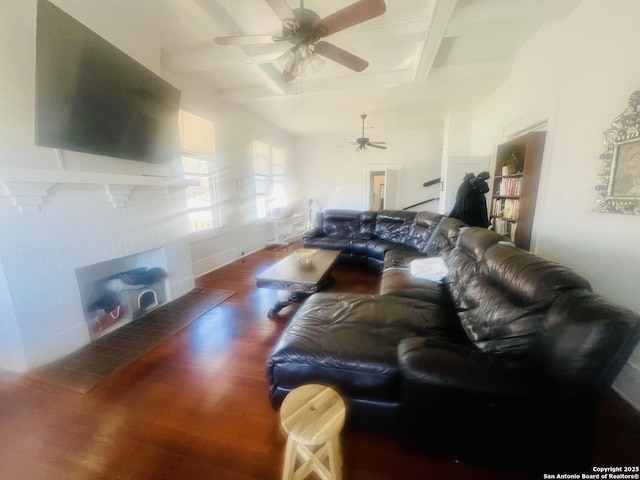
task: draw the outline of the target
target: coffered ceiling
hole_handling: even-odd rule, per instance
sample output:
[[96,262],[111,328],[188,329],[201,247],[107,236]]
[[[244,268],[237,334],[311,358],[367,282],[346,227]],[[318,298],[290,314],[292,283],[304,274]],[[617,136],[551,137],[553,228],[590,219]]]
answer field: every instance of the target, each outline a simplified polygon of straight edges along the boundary
[[[241,104],[294,135],[358,131],[361,113],[369,113],[368,122],[385,129],[402,129],[441,126],[445,113],[470,110],[493,91],[508,77],[512,63],[521,49],[543,28],[570,13],[581,0],[387,0],[385,14],[331,35],[326,40],[368,61],[369,67],[359,74],[327,59],[320,72],[289,82],[283,80],[277,58],[292,45],[285,42],[258,45],[222,46],[213,41],[215,37],[233,35],[272,35],[282,33],[282,22],[265,0],[100,0],[90,6],[109,5],[106,15],[118,16],[130,23],[136,22],[137,34],[160,46],[162,70],[196,79],[225,101]],[[324,17],[351,4],[357,0],[304,0],[304,7]],[[291,9],[300,6],[299,0],[287,0]]]

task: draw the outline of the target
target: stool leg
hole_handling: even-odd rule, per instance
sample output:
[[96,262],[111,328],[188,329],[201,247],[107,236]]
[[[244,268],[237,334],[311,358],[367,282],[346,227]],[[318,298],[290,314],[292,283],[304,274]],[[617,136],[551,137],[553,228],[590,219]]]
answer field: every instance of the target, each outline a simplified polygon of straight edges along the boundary
[[340,480],[342,477],[342,472],[343,460],[342,456],[340,443],[340,439],[338,435],[336,435],[328,441],[328,447],[329,469],[332,475],[331,479]]
[[282,480],[292,480],[294,479],[296,459],[297,455],[297,446],[295,442],[288,436],[286,444],[285,456],[283,469],[283,473]]
[[324,460],[328,458],[329,447],[327,443],[317,446],[311,446],[299,443],[297,445],[298,451],[297,449],[298,456],[303,462],[297,469],[294,477],[296,480],[306,478],[311,472],[315,472],[320,480],[333,480],[333,476]]

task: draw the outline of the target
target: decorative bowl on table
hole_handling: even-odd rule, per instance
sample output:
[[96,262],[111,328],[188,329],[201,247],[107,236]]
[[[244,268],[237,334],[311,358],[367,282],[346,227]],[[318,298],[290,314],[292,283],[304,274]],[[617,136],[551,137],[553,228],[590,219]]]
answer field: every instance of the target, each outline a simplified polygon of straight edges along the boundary
[[317,252],[317,250],[313,249],[301,248],[294,251],[294,253],[297,259],[299,264],[304,266],[312,263],[313,258]]

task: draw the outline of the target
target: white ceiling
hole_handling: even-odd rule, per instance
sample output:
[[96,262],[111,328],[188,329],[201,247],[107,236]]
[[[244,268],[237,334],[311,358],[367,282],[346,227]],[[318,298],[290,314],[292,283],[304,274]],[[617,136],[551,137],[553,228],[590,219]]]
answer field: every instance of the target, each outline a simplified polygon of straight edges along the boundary
[[[264,0],[108,0],[118,15],[140,17],[150,40],[160,43],[162,68],[181,75],[193,76],[208,85],[225,101],[239,103],[294,135],[342,132],[346,129],[358,133],[361,113],[370,114],[366,124],[382,129],[402,129],[441,126],[446,113],[469,111],[492,92],[508,77],[511,66],[520,49],[548,24],[569,14],[581,0],[386,0],[387,10],[383,15],[330,36],[328,41],[367,60],[370,66],[359,74],[328,60],[319,73],[288,83],[283,81],[277,59],[290,45],[286,43],[248,46],[219,46],[212,40],[218,36],[253,34],[279,34],[282,23]],[[303,5],[323,17],[350,4],[356,0],[306,0]],[[298,0],[287,0],[292,9],[299,6]]]

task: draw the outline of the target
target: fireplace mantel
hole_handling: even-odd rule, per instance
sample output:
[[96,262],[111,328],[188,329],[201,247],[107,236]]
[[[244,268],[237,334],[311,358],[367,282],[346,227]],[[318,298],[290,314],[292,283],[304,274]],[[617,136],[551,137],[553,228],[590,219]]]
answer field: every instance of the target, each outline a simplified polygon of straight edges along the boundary
[[39,212],[50,188],[57,184],[95,184],[104,185],[106,197],[113,203],[115,209],[125,207],[129,195],[136,186],[147,186],[163,188],[184,188],[198,184],[194,180],[164,176],[110,173],[87,171],[75,171],[56,169],[23,168],[17,167],[0,167],[0,180],[1,194],[9,198],[12,204],[17,206],[22,213],[30,213]]

